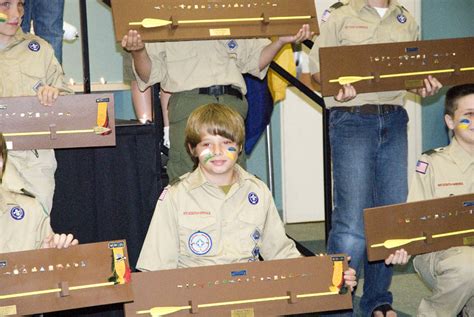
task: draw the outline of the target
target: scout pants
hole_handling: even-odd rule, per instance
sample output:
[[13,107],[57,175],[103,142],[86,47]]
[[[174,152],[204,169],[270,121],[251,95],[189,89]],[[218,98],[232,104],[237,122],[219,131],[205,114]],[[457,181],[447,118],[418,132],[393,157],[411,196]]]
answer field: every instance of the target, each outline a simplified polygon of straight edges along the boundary
[[420,255],[416,256],[413,263],[416,270],[424,281],[432,290],[433,294],[426,298],[422,299],[419,307],[417,316],[430,317],[444,317],[455,316],[462,311],[464,317],[474,317],[474,247],[463,246],[465,247],[454,247],[447,250]]
[[[222,95],[216,96],[203,94],[199,94],[198,89],[189,91],[173,93],[169,101],[170,142],[169,159],[167,167],[167,171],[170,182],[184,174],[193,170],[194,164],[192,160],[187,152],[185,142],[185,129],[188,117],[194,109],[202,105],[213,103],[220,103],[231,107],[239,113],[245,119],[247,114],[248,106],[247,101],[231,95]],[[245,169],[245,155],[243,150],[239,157],[238,163]]]

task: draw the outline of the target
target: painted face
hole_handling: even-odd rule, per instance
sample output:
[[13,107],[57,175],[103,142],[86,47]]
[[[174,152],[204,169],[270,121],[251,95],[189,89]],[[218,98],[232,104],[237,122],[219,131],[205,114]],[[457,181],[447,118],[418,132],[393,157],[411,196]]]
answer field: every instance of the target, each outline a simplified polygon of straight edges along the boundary
[[24,13],[24,0],[0,0],[0,43],[7,44],[13,37],[21,25],[21,19]]
[[458,105],[457,109],[454,114],[454,117],[450,117],[447,119],[448,127],[454,130],[457,140],[461,143],[468,146],[474,147],[474,93],[463,97],[459,99],[457,103]]
[[216,176],[220,175],[225,176],[233,175],[233,168],[238,158],[238,145],[233,141],[218,135],[212,135],[206,132],[201,134],[201,142],[196,145],[195,154],[199,159],[199,164],[203,171],[208,176]]

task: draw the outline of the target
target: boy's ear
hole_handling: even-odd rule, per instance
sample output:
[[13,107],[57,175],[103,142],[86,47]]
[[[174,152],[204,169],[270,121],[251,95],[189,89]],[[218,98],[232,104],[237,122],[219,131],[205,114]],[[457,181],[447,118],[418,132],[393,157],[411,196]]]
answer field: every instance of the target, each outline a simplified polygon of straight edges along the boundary
[[187,145],[189,149],[189,153],[190,152],[192,156],[196,156],[195,152],[195,148],[192,147],[190,143],[187,144]]
[[446,114],[444,118],[445,120],[445,122],[447,126],[450,130],[454,130],[455,126],[454,120],[453,119],[450,115]]

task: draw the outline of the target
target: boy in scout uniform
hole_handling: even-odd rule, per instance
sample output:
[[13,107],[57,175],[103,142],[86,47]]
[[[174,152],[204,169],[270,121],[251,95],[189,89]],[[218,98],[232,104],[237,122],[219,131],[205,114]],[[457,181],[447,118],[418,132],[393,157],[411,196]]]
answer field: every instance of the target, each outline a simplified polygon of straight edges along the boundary
[[[397,316],[390,306],[393,300],[392,294],[388,291],[392,276],[392,268],[381,262],[368,263],[366,255],[363,216],[363,209],[372,207],[405,202],[407,193],[407,112],[403,107],[406,91],[393,91],[358,94],[353,86],[349,84],[342,86],[336,97],[325,97],[325,105],[330,108],[329,129],[333,171],[334,208],[332,215],[332,226],[328,240],[328,253],[346,253],[352,256],[351,263],[359,275],[364,267],[364,290],[360,305],[363,316]],[[352,0],[338,2],[323,14],[319,34],[310,53],[310,70],[314,79],[320,83],[319,48],[324,47],[408,41],[415,41],[418,36],[418,27],[413,17],[395,0]],[[436,93],[442,85],[434,78],[430,76],[424,80],[425,87],[416,91],[419,95],[425,97]]]
[[[407,201],[416,201],[474,193],[474,83],[452,87],[446,94],[445,109],[445,120],[447,127],[455,134],[451,142],[447,147],[429,151],[422,155],[417,164],[416,171],[413,177]],[[474,317],[474,246],[462,246],[416,256],[413,262],[415,268],[419,275],[432,290],[432,295],[422,300],[419,307],[417,316],[432,317],[456,316],[462,311],[464,317]],[[401,264],[406,264],[406,260]]]
[[[61,92],[73,93],[64,83],[62,68],[54,56],[54,51],[48,43],[40,38],[31,34],[24,34],[20,27],[22,17],[24,13],[24,0],[12,0],[0,3],[0,12],[7,17],[6,22],[0,24],[0,97],[37,96],[40,103],[46,106],[51,106]],[[48,214],[51,209],[54,190],[54,175],[56,168],[56,162],[53,150],[35,150],[31,151],[10,151],[8,155],[11,166],[4,177],[4,186],[9,187],[10,180],[9,173],[15,171],[25,180],[25,188],[36,196],[41,203],[47,208]]]
[[[236,164],[244,139],[244,123],[241,115],[230,107],[218,104],[208,104],[197,108],[189,117],[185,131],[188,150],[196,166],[195,170],[180,177],[178,181],[166,188],[160,196],[143,246],[137,264],[137,270],[148,271],[258,261],[260,256],[267,260],[301,257],[292,240],[288,239],[269,190],[265,184]],[[355,271],[350,269],[345,272],[345,279],[348,286],[355,286]]]
[[[259,78],[265,78],[267,67],[283,45],[292,42],[299,42],[311,38],[311,33],[308,25],[304,25],[296,35],[283,37],[272,43],[267,39],[254,39],[191,41],[184,41],[157,43],[143,43],[137,31],[131,30],[123,38],[122,45],[126,50],[131,51],[138,83],[141,91],[154,84],[160,82],[162,90],[172,94],[168,104],[170,149],[167,170],[170,181],[192,170],[193,163],[187,154],[184,144],[186,120],[192,111],[201,105],[216,102],[232,106],[245,120],[248,106],[245,97],[247,91],[242,73],[248,73]],[[241,162],[245,161],[242,154]]]
[[43,248],[66,248],[73,245],[77,245],[78,241],[74,238],[72,234],[54,234],[51,228],[49,216],[47,212],[36,199],[31,196],[23,187],[22,178],[11,173],[10,174],[11,179],[15,181],[14,185],[18,190],[10,190],[5,188],[2,183],[2,178],[7,166],[7,153],[5,141],[2,134],[0,132],[0,230],[2,237],[0,240],[0,253],[15,252]]

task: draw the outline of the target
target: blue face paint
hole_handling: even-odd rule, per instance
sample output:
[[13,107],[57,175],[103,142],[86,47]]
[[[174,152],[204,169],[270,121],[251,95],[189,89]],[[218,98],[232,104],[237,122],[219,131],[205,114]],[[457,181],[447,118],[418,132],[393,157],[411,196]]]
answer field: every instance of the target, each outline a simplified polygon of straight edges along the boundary
[[471,124],[471,121],[469,119],[465,118],[464,118],[462,119],[461,119],[458,125],[459,128],[462,129],[468,129],[470,124]]

